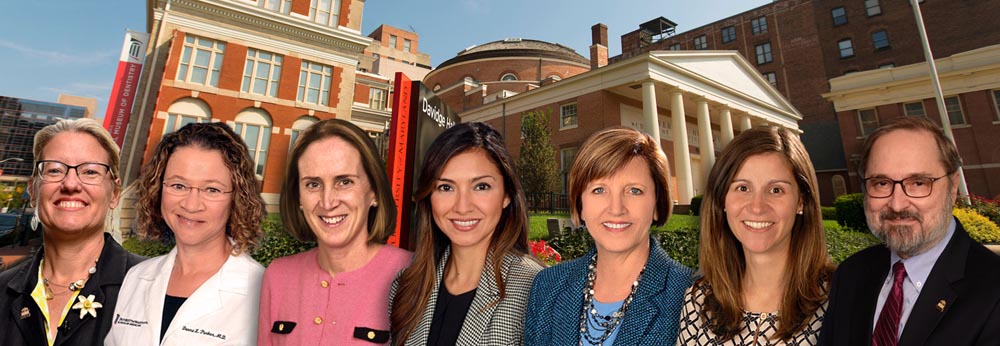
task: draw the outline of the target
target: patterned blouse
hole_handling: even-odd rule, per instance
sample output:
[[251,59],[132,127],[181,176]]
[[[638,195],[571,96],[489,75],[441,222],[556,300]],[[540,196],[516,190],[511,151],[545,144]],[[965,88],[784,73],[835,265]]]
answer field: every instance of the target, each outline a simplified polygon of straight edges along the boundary
[[817,345],[824,314],[827,308],[827,304],[825,300],[811,318],[805,329],[796,334],[787,342],[770,338],[777,332],[778,326],[777,312],[744,312],[741,323],[741,330],[732,340],[719,341],[702,318],[702,313],[707,283],[702,284],[690,287],[686,290],[683,306],[680,317],[680,325],[679,334],[676,345],[732,345],[773,346],[780,345]]

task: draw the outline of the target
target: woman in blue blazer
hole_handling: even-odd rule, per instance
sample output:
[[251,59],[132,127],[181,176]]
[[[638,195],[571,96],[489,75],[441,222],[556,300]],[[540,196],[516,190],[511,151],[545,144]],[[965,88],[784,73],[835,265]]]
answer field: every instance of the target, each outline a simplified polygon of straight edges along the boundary
[[594,134],[582,146],[570,171],[569,186],[571,216],[575,223],[585,225],[596,246],[585,256],[544,270],[535,277],[529,300],[525,326],[525,345],[673,345],[677,337],[677,325],[684,291],[691,283],[692,271],[670,258],[650,235],[650,225],[662,226],[666,223],[672,207],[667,161],[656,142],[649,136],[628,128],[610,128]]

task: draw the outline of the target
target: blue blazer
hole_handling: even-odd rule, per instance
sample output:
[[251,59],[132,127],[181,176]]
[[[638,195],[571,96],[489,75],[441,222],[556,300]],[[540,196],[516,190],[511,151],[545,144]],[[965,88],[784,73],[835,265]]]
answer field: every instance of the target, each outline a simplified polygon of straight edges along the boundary
[[[626,315],[621,324],[614,345],[674,345],[678,334],[678,322],[685,290],[691,285],[693,271],[670,258],[655,239],[650,238],[650,252],[645,272]],[[525,323],[525,345],[577,345],[580,341],[579,321],[583,308],[583,296],[589,260],[596,250],[592,249],[586,255],[568,262],[543,270],[535,277],[530,295]]]

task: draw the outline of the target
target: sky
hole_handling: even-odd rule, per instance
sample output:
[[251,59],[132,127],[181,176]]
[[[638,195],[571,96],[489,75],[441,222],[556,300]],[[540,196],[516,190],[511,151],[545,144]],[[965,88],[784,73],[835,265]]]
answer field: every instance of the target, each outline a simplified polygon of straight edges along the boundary
[[[609,56],[620,55],[620,35],[637,29],[639,24],[662,15],[678,24],[677,33],[683,32],[767,4],[769,0],[626,0],[613,2],[592,0],[407,0],[369,0],[365,2],[361,33],[367,35],[382,23],[417,32],[419,36],[419,51],[430,55],[433,67],[471,46],[512,37],[541,40],[566,45],[588,58],[591,41],[590,28],[597,23],[608,25]],[[126,29],[144,31],[146,23],[146,0],[0,0],[0,95],[43,101],[55,102],[61,93],[98,99],[97,118],[103,118],[112,86]]]

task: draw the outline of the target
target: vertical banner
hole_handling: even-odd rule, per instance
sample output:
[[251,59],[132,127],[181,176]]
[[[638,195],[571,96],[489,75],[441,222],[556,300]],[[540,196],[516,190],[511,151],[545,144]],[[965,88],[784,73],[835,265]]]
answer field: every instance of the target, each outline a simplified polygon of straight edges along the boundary
[[127,29],[117,70],[104,121],[104,125],[119,146],[122,146],[132,107],[136,94],[140,75],[145,57],[146,48],[149,38],[149,34]]
[[448,128],[460,122],[460,118],[452,111],[428,88],[418,81],[412,81],[400,72],[396,72],[394,84],[393,105],[387,166],[393,196],[398,212],[395,232],[388,242],[401,248],[413,250],[417,235],[409,233],[414,229],[411,221],[413,210],[413,190],[416,185],[423,161],[434,139]]
[[412,190],[412,185],[408,179],[413,176],[412,165],[407,164],[408,157],[411,152],[412,140],[410,136],[411,128],[410,116],[411,112],[411,80],[400,72],[396,72],[393,85],[394,89],[392,96],[392,113],[391,117],[387,167],[393,199],[397,207],[396,224],[396,230],[389,239],[387,243],[403,248],[408,248],[409,240],[410,209]]

